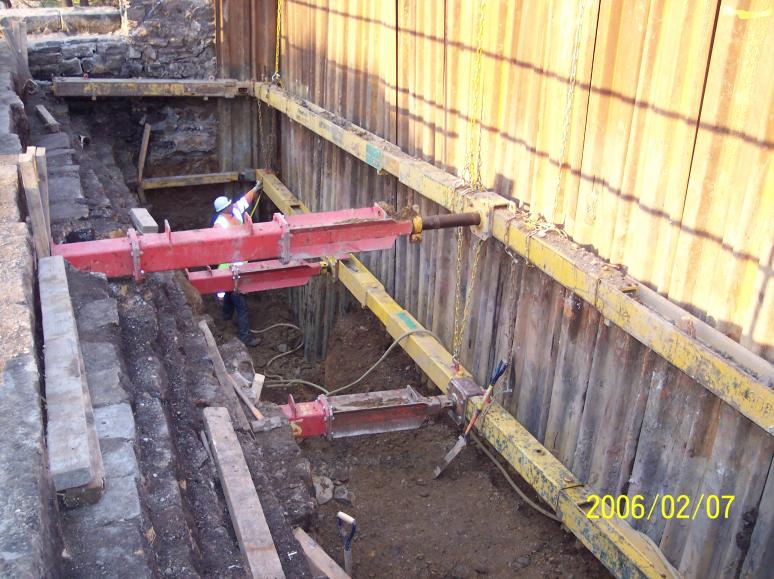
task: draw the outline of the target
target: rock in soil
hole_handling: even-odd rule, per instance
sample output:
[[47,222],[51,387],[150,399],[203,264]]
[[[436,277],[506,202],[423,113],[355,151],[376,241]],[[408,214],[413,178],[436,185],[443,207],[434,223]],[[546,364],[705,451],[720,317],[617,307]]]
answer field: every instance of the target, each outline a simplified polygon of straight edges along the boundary
[[322,476],[313,476],[312,478],[315,490],[316,499],[319,505],[323,505],[329,502],[334,497],[334,487],[330,478]]
[[335,488],[333,496],[337,501],[347,504],[351,504],[353,502],[354,496],[352,492],[344,485],[340,485]]

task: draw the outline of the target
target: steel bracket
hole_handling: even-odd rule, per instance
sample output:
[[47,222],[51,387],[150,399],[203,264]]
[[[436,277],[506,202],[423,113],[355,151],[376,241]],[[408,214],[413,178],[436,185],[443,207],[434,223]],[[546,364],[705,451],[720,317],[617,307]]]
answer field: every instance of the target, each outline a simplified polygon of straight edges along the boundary
[[468,377],[456,377],[451,379],[448,385],[447,394],[451,401],[450,415],[458,425],[464,424],[465,420],[467,403],[471,398],[484,395],[484,390],[474,381]]
[[130,228],[127,233],[127,236],[129,240],[132,260],[133,273],[133,277],[136,282],[142,281],[144,277],[144,273],[141,267],[141,258],[142,252],[139,244],[137,231],[133,228]]
[[468,212],[476,212],[480,214],[481,218],[479,225],[471,227],[472,233],[483,240],[489,239],[493,233],[494,214],[496,209],[507,209],[513,211],[516,209],[516,204],[491,191],[481,191],[462,196],[464,204],[463,211]]
[[276,222],[281,226],[281,237],[279,243],[280,250],[279,261],[283,264],[288,264],[291,258],[290,247],[291,236],[290,229],[284,215],[280,213],[275,213],[272,220]]

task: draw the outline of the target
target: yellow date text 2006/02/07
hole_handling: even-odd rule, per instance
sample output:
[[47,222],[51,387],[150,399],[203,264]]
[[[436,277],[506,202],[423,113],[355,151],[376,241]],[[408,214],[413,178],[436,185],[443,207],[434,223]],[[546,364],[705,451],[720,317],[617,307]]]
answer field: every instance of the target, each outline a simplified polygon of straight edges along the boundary
[[687,495],[657,494],[649,501],[642,495],[601,495],[590,495],[590,506],[586,514],[588,519],[652,519],[658,517],[665,519],[688,519],[693,520],[701,516],[705,516],[710,519],[728,519],[735,496],[730,495],[702,494],[698,497],[691,498]]

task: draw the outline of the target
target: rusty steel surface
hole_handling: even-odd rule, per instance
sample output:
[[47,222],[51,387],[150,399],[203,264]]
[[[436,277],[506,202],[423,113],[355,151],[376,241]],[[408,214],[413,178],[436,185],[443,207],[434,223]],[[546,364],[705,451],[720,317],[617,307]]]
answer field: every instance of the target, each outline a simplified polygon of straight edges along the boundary
[[276,260],[269,260],[236,266],[232,266],[227,269],[209,269],[187,273],[188,280],[200,294],[210,294],[222,292],[237,292],[242,294],[283,288],[296,287],[308,283],[311,277],[321,274],[323,268],[321,262],[315,262],[292,260],[286,264]]
[[[760,2],[710,1],[701,7],[673,0],[611,2],[563,0],[555,3],[487,1],[482,59],[481,153],[483,186],[512,199],[536,221],[535,235],[559,227],[572,243],[581,244],[769,361],[774,361],[774,285],[772,275],[774,204],[771,155],[773,144],[771,59],[774,19]],[[771,437],[617,327],[568,289],[488,241],[483,247],[469,325],[463,333],[462,360],[481,382],[499,357],[513,359],[506,388],[497,400],[584,482],[599,492],[654,494],[667,491],[699,494],[725,488],[739,494],[738,508],[727,521],[640,520],[634,525],[649,535],[682,573],[717,577],[737,568],[755,577],[755,562],[771,560],[772,511],[760,501],[773,493]],[[281,68],[285,88],[389,141],[444,170],[461,175],[469,140],[478,7],[477,2],[379,2],[287,0],[284,6]],[[314,212],[385,200],[399,206],[418,204],[422,214],[439,213],[436,205],[379,172],[378,161],[363,163],[285,118],[280,123],[280,177]],[[400,239],[394,250],[367,257],[367,265],[399,303],[449,345],[452,337],[457,250],[453,233],[440,232],[413,246]],[[320,352],[339,306],[338,294],[319,281],[293,291],[295,306],[309,331],[308,353]],[[466,232],[461,255],[463,289],[467,284],[476,241]],[[703,335],[690,320],[675,320],[687,335]]]
[[293,259],[305,259],[363,251],[383,250],[393,246],[397,237],[411,234],[413,227],[412,221],[398,221],[388,217],[379,206],[294,216],[286,218],[276,213],[272,221],[254,224],[249,221],[240,227],[200,229],[196,230],[138,235],[130,228],[128,237],[52,245],[53,254],[62,256],[75,267],[84,271],[100,272],[110,277],[133,276],[139,280],[145,273],[203,266],[231,262],[278,259],[286,263]]
[[288,404],[282,405],[281,409],[288,421],[296,438],[322,437],[333,439],[371,434],[412,430],[420,427],[430,417],[438,414],[445,409],[451,407],[451,400],[447,395],[422,396],[409,386],[404,389],[332,396],[320,395],[316,400],[309,402],[295,402],[290,396]]

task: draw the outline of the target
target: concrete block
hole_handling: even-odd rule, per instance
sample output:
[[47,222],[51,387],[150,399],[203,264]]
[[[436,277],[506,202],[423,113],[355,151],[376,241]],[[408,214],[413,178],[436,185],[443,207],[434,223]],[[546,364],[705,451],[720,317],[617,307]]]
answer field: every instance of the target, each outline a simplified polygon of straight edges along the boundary
[[62,166],[73,165],[73,157],[75,153],[74,149],[69,148],[67,149],[46,150],[47,165],[49,169]]
[[79,176],[51,176],[49,179],[49,194],[50,202],[54,203],[66,201],[81,200],[85,198],[83,193]]
[[48,169],[49,178],[64,177],[69,177],[71,178],[79,176],[80,171],[80,167],[77,165],[64,165]]
[[61,224],[88,218],[89,212],[87,206],[79,203],[67,202],[64,201],[50,204],[50,214],[52,224]]
[[47,434],[49,455],[49,464],[54,486],[57,491],[88,484],[93,477],[89,455],[89,445],[86,418],[80,394],[78,390],[80,385],[75,381],[71,381],[70,401],[63,397],[48,403],[48,430]]
[[40,138],[35,146],[47,148],[47,159],[49,150],[66,150],[71,148],[70,136],[65,132],[62,132],[48,135],[46,135]]
[[134,477],[137,481],[139,478],[139,470],[133,442],[119,439],[101,439],[101,446],[106,479],[110,479],[124,477]]
[[145,208],[132,208],[130,211],[130,216],[135,229],[140,233],[158,233],[159,229],[159,226],[150,214]]
[[98,497],[103,475],[102,461],[94,423],[94,419],[83,360],[80,350],[74,314],[70,300],[64,260],[59,256],[39,259],[39,275],[40,297],[45,347],[44,352],[46,368],[46,395],[48,415],[47,437],[50,469],[55,489],[59,491],[76,487],[89,487],[89,498]]
[[87,372],[88,381],[92,400],[92,404],[94,408],[121,403],[129,401],[129,396],[122,386],[121,381],[121,370],[117,365],[106,369]]
[[[120,577],[136,579],[150,578],[156,576],[149,567],[144,538],[138,521],[119,522],[109,526],[95,528],[87,526],[77,519],[73,517],[63,522],[63,530],[68,539],[67,547],[72,557],[65,562],[66,577]],[[75,511],[70,514],[75,515],[81,511]]]
[[78,509],[68,512],[64,518],[66,527],[77,525],[86,532],[92,532],[92,528],[105,526],[124,521],[137,520],[142,515],[136,481],[134,475],[107,479],[105,485],[105,492],[103,498],[98,503],[84,506]]
[[105,370],[116,367],[119,363],[118,353],[115,345],[109,342],[83,342],[81,345],[86,367],[89,372]]
[[100,439],[111,439],[134,440],[135,436],[135,426],[134,417],[130,405],[126,403],[122,403],[98,408],[94,411],[97,430],[98,435]]
[[92,328],[101,328],[107,326],[118,326],[119,320],[116,300],[112,298],[108,298],[100,300],[92,301],[85,304],[79,309],[77,316],[79,324],[84,327]]

